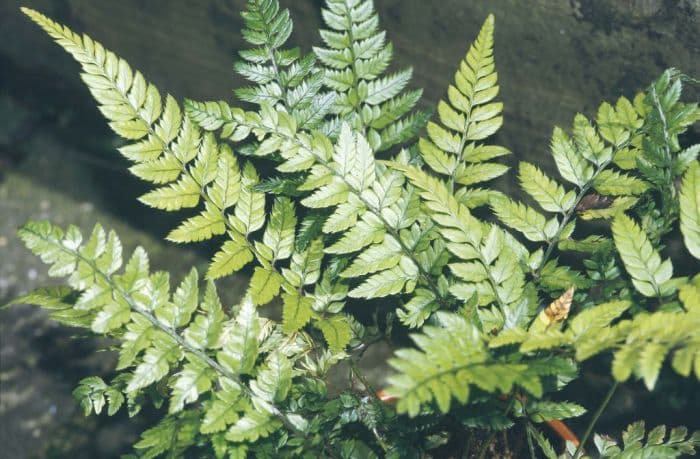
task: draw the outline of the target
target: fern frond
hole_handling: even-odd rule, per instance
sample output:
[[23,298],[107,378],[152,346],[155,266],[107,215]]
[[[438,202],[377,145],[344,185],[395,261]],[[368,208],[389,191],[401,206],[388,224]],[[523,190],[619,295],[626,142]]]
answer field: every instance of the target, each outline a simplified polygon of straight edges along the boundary
[[324,85],[336,94],[333,112],[365,135],[375,151],[384,151],[413,137],[424,126],[427,116],[421,112],[411,112],[422,94],[422,90],[403,91],[412,77],[411,68],[384,76],[392,56],[392,44],[386,42],[386,33],[378,29],[379,20],[375,12],[372,0],[326,0],[326,9],[322,10],[323,18],[329,29],[320,32],[326,47],[314,47],[314,52],[325,67]]
[[[528,385],[525,375],[526,365],[495,361],[490,357],[477,329],[460,316],[439,311],[437,315],[442,327],[428,326],[423,327],[423,334],[412,336],[419,349],[399,349],[389,364],[400,373],[389,378],[391,386],[386,392],[398,397],[397,410],[401,413],[407,413],[412,417],[417,415],[424,404],[434,401],[442,413],[449,412],[452,398],[463,404],[469,399],[470,386],[477,386],[482,391],[508,393],[514,384]],[[443,351],[450,348],[450,352]]]
[[636,289],[642,294],[649,297],[666,295],[669,293],[662,285],[671,278],[673,273],[673,268],[670,258],[662,262],[660,255],[654,249],[646,234],[632,219],[624,214],[619,214],[613,222],[612,229],[616,247],[620,255]]
[[[282,48],[287,41],[293,29],[293,25],[288,9],[280,9],[278,0],[249,0],[246,9],[242,14],[246,26],[242,32],[245,40],[256,48],[239,52],[242,60],[235,63],[234,69],[245,78],[257,85],[234,90],[240,100],[257,104],[267,104],[285,110],[293,116],[301,128],[318,128],[330,110],[335,98],[334,93],[321,93],[323,73],[316,65],[316,57],[312,54],[302,55],[297,47],[288,50]],[[210,129],[218,129],[215,124],[209,124]],[[225,129],[222,136],[228,137]],[[224,105],[221,110],[228,112]]]
[[438,112],[441,125],[430,121],[427,126],[428,139],[420,139],[419,147],[423,160],[435,172],[448,177],[448,184],[451,189],[455,182],[465,185],[471,185],[493,179],[505,173],[509,169],[502,164],[484,162],[489,159],[509,153],[505,148],[476,143],[493,135],[501,126],[503,122],[502,112],[503,104],[499,102],[493,102],[499,91],[493,56],[494,17],[489,15],[455,75],[455,83],[448,88],[448,102],[441,101],[438,106]]
[[594,442],[601,458],[620,459],[630,457],[661,457],[671,459],[687,455],[694,455],[696,447],[700,446],[700,432],[695,432],[689,438],[686,427],[672,428],[668,434],[664,425],[660,425],[646,433],[644,420],[629,425],[622,435],[623,444],[621,445],[609,437],[596,434],[594,438]]
[[[75,226],[65,231],[46,222],[30,222],[19,231],[19,235],[29,248],[51,266],[51,276],[68,277],[68,285],[82,293],[71,307],[77,310],[88,309],[96,313],[91,327],[95,332],[121,337],[120,368],[134,367],[123,391],[127,396],[158,381],[167,379],[172,391],[170,414],[189,413],[184,407],[199,400],[212,389],[216,380],[224,379],[240,393],[240,400],[236,404],[240,412],[248,413],[264,392],[274,390],[275,397],[265,399],[268,422],[275,424],[281,421],[295,432],[288,419],[272,402],[282,402],[287,397],[290,374],[286,369],[284,378],[247,385],[240,380],[240,375],[255,374],[261,379],[267,370],[255,368],[261,351],[260,320],[251,299],[244,302],[234,320],[227,320],[213,285],[208,284],[203,300],[200,304],[197,273],[194,268],[171,295],[168,274],[163,272],[149,273],[147,254],[138,247],[122,272],[121,245],[113,231],[108,234],[98,225],[86,241]],[[117,403],[120,397],[94,379],[85,382],[79,392],[83,398],[88,397],[91,409],[101,410],[103,396],[111,397]],[[155,431],[144,433],[144,439],[136,447],[156,447],[148,440],[159,429],[169,429],[169,419],[177,419],[179,414],[165,420]],[[274,372],[289,367],[282,356],[268,356],[267,369],[276,361]],[[288,345],[276,348],[280,352],[290,352]],[[306,352],[303,347],[291,352]],[[229,415],[227,423],[234,422]]]
[[446,184],[416,167],[392,163],[392,167],[402,170],[409,181],[420,191],[426,207],[431,211],[430,217],[438,227],[447,249],[458,259],[469,262],[471,264],[453,263],[449,266],[460,281],[450,287],[450,293],[464,301],[468,301],[472,295],[477,295],[479,305],[485,306],[495,302],[502,313],[509,317],[510,326],[527,321],[534,307],[533,300],[525,291],[525,276],[518,259],[529,254],[524,246],[498,228],[482,223],[473,216],[468,208],[459,202],[449,190]]
[[685,244],[690,253],[696,258],[700,259],[700,164],[696,160],[688,169],[683,180],[680,193],[680,226],[684,239]]

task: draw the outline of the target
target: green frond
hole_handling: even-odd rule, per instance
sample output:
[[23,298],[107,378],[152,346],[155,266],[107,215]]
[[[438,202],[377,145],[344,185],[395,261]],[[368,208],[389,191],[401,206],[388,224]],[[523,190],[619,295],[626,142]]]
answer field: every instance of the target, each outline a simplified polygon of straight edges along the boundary
[[544,455],[545,458],[550,459],[558,459],[558,455],[547,438],[538,430],[533,428],[534,429],[530,429],[530,433]]
[[337,353],[342,352],[353,337],[352,329],[347,319],[341,315],[335,315],[325,319],[319,320],[315,322],[315,326],[320,329],[326,341],[331,352]]
[[430,121],[427,126],[428,139],[420,139],[419,148],[424,161],[435,173],[448,176],[450,187],[456,182],[468,186],[476,183],[488,181],[501,175],[509,169],[505,165],[484,162],[508,152],[505,148],[476,143],[493,135],[503,124],[502,110],[504,105],[500,102],[493,102],[499,91],[493,55],[494,16],[490,15],[486,20],[455,75],[454,85],[448,87],[448,102],[442,101],[437,105],[440,124]]
[[586,409],[578,404],[570,402],[555,402],[542,400],[542,401],[533,401],[528,408],[528,414],[533,421],[539,423],[556,419],[561,420],[580,416],[586,413]]
[[200,429],[200,433],[207,434],[224,431],[230,425],[236,422],[240,417],[238,414],[242,404],[241,391],[238,386],[227,379],[221,379],[221,385],[220,389],[216,391],[210,401],[205,407],[205,412]]
[[669,293],[662,285],[673,276],[673,266],[669,259],[662,262],[660,255],[653,247],[647,236],[634,220],[624,214],[619,214],[613,221],[612,228],[615,245],[624,263],[625,268],[630,276],[635,287],[642,295],[650,297],[667,295]]
[[594,438],[594,442],[601,458],[619,459],[631,457],[661,457],[671,459],[688,455],[694,455],[696,447],[700,446],[700,432],[695,432],[689,438],[686,427],[679,427],[671,429],[667,436],[666,426],[660,425],[646,433],[644,421],[639,421],[629,425],[622,435],[623,444],[621,445],[610,437],[596,434]]
[[141,438],[133,447],[139,451],[139,456],[144,458],[151,459],[158,457],[165,453],[172,455],[182,455],[188,447],[192,445],[197,435],[199,422],[197,411],[186,411],[173,415],[168,415],[153,427],[145,431],[141,434]]
[[260,332],[260,321],[254,305],[248,298],[243,303],[235,321],[235,325],[225,330],[224,333],[225,341],[221,350],[217,354],[217,359],[222,366],[228,369],[234,374],[249,374],[254,367],[256,359],[258,355],[258,336]]
[[683,180],[680,193],[680,226],[686,247],[694,257],[700,259],[700,164],[696,160],[688,169]]
[[[594,120],[577,113],[569,133],[555,127],[550,151],[561,180],[533,164],[519,163],[518,180],[529,201],[522,203],[487,184],[509,170],[499,159],[511,152],[488,141],[504,123],[494,59],[494,17],[489,15],[461,63],[423,139],[383,161],[376,154],[415,139],[429,116],[415,109],[422,90],[407,90],[413,70],[390,69],[393,51],[370,0],[325,0],[323,44],[308,55],[286,47],[294,24],[277,0],[248,0],[242,33],[252,49],[242,51],[234,69],[250,83],[234,94],[257,107],[250,112],[222,102],[185,101],[183,108],[112,51],[30,9],[22,9],[81,65],[83,79],[111,128],[126,141],[118,151],[131,162],[129,171],[150,185],[140,202],[163,211],[190,209],[166,238],[177,243],[217,240],[203,286],[197,269],[172,282],[169,272],[153,270],[145,250],[138,246],[128,258],[116,233],[96,225],[85,238],[77,227],[60,228],[47,222],[28,222],[17,233],[27,247],[49,265],[49,275],[67,278],[65,287],[41,288],[13,301],[40,305],[58,322],[83,327],[114,341],[117,374],[109,383],[95,376],[83,379],[74,393],[86,414],[127,409],[132,416],[148,404],[168,403],[162,421],[145,431],[135,447],[139,457],[207,455],[218,457],[356,457],[430,455],[460,441],[445,415],[467,429],[507,430],[523,417],[532,455],[536,444],[548,459],[558,454],[534,425],[582,415],[585,408],[550,395],[578,377],[579,363],[605,352],[611,356],[611,374],[619,383],[638,378],[653,390],[666,363],[681,377],[700,378],[700,273],[674,278],[672,260],[660,257],[679,221],[686,248],[700,258],[700,146],[682,147],[678,137],[700,119],[700,107],[679,99],[687,76],[668,69],[643,94],[600,105]],[[622,447],[606,437],[595,437],[601,457],[674,457],[694,452],[700,437],[659,427],[648,433],[637,423],[624,432]],[[396,400],[395,407],[382,402],[355,364],[373,343],[407,336],[399,327],[416,328],[411,345],[394,351],[386,394]],[[234,307],[224,307],[213,282],[253,263],[245,294]],[[336,392],[328,377],[334,364],[351,363],[351,390]],[[591,233],[602,226],[591,219],[611,220],[611,236]]]
[[184,365],[182,369],[177,375],[173,387],[169,410],[171,414],[182,410],[185,404],[194,402],[198,400],[201,394],[208,392],[212,386],[212,382],[213,370],[207,364],[196,357],[188,358],[189,362]]
[[230,233],[231,240],[226,241],[218,252],[214,256],[207,272],[207,279],[214,280],[231,274],[238,271],[248,264],[254,257],[244,238],[235,233]]
[[[265,203],[264,194],[251,190],[259,181],[256,170],[247,162],[241,173],[236,159],[228,146],[218,145],[213,135],[209,133],[202,135],[190,119],[182,114],[178,105],[170,95],[162,105],[159,91],[146,81],[139,72],[134,72],[126,62],[87,36],[82,37],[31,10],[25,10],[27,14],[44,29],[82,65],[84,81],[99,104],[103,113],[117,133],[129,140],[139,140],[120,149],[125,156],[136,163],[130,170],[138,176],[161,186],[143,195],[140,200],[147,205],[168,211],[198,207],[203,200],[205,209],[197,215],[188,219],[170,233],[168,238],[176,242],[190,242],[206,240],[228,232],[233,241],[215,255],[210,278],[221,277],[241,268],[253,252],[257,259],[259,254],[244,237],[263,226],[265,220],[264,207]],[[216,103],[199,104],[191,103],[188,110],[200,122],[209,128],[222,127],[234,137],[241,131],[247,136],[251,128],[241,127],[245,117],[241,111]],[[215,111],[223,118],[230,117],[226,122],[206,114],[207,109]],[[227,210],[234,207],[232,214],[227,215]]]
[[261,399],[270,402],[280,402],[286,399],[291,387],[293,373],[292,364],[280,351],[270,353],[263,365],[259,370],[255,380],[251,384],[251,388],[254,394]]
[[422,94],[422,90],[404,91],[412,76],[411,68],[385,75],[392,56],[392,45],[386,42],[386,33],[378,29],[379,21],[371,0],[326,0],[326,9],[322,10],[324,22],[330,29],[320,31],[325,47],[314,47],[314,52],[326,69],[323,82],[336,96],[332,112],[365,135],[375,151],[383,151],[412,138],[424,126],[427,116],[420,112],[411,112]]
[[125,398],[122,392],[116,387],[107,385],[100,377],[93,376],[82,379],[77,387],[73,392],[74,398],[78,400],[86,416],[93,412],[96,414],[100,414],[105,406],[108,406],[108,416],[114,415],[125,402]]
[[[233,91],[240,100],[256,104],[266,104],[284,109],[293,117],[301,128],[318,128],[330,111],[335,98],[334,94],[321,92],[324,74],[317,66],[314,54],[301,55],[299,48],[283,49],[294,27],[288,9],[281,9],[278,0],[249,0],[246,9],[242,14],[245,26],[242,32],[244,39],[256,48],[239,52],[242,59],[234,64],[234,70],[255,85],[237,89]],[[205,104],[206,111],[202,111],[201,122],[203,128],[217,129],[224,125],[220,120],[225,119],[230,111],[223,102],[217,106],[214,102]],[[224,128],[223,137],[235,134],[235,130]],[[207,112],[223,115],[212,118]]]
[[594,171],[583,156],[579,154],[572,140],[564,131],[559,128],[555,128],[552,136],[551,145],[551,151],[558,170],[562,177],[569,182],[581,187],[593,177]]
[[544,174],[538,167],[522,161],[519,166],[519,179],[522,189],[532,197],[543,210],[550,212],[566,213],[575,203],[576,196],[573,191],[567,191],[558,183]]
[[282,426],[279,420],[265,413],[258,411],[250,410],[232,424],[226,433],[226,440],[236,443],[245,442],[254,442],[260,438],[264,438],[279,429]]
[[556,217],[547,220],[545,216],[538,212],[534,209],[521,203],[516,202],[504,197],[493,199],[491,205],[493,211],[503,224],[522,233],[527,239],[536,242],[549,241],[555,236],[559,227],[559,222]]
[[249,295],[254,305],[264,305],[271,301],[278,293],[280,289],[282,280],[281,276],[275,270],[269,269],[260,266],[255,268],[246,294]]
[[597,174],[593,181],[593,188],[602,195],[638,195],[643,193],[648,190],[649,185],[642,180],[610,169],[606,169]]
[[290,334],[299,330],[303,327],[310,321],[313,314],[313,299],[309,297],[304,297],[294,294],[282,294],[283,308],[283,318],[282,320],[284,332]]
[[217,344],[222,332],[222,326],[225,315],[219,298],[214,283],[210,280],[207,284],[202,303],[199,307],[199,311],[195,314],[194,319],[184,331],[183,335],[187,343],[198,349],[207,349],[214,348]]
[[390,387],[387,392],[398,398],[397,409],[400,413],[407,413],[412,417],[418,415],[422,407],[434,401],[442,413],[449,412],[452,398],[463,404],[469,399],[470,387],[474,385],[486,392],[508,393],[514,384],[518,383],[526,367],[520,364],[506,363],[491,360],[478,331],[461,316],[437,312],[442,327],[428,326],[423,327],[423,334],[412,336],[419,349],[398,349],[389,364],[399,373],[389,378]]

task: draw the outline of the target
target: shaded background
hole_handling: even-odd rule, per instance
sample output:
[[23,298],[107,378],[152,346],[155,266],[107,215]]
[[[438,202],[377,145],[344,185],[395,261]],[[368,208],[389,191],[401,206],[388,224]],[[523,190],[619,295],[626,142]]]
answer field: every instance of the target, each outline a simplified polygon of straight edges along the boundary
[[[161,243],[162,237],[178,218],[150,210],[134,200],[146,189],[125,171],[126,164],[113,149],[122,143],[110,132],[78,76],[78,66],[18,11],[22,3],[95,38],[139,69],[161,89],[181,98],[232,100],[231,89],[243,83],[230,67],[237,49],[245,48],[239,33],[244,0],[119,0],[0,0],[0,304],[47,281],[44,267],[18,244],[13,232],[28,218],[50,218],[59,224],[76,223],[86,229],[98,220],[120,232],[128,248],[143,243],[152,254],[153,265],[181,275],[193,264],[204,266],[210,252],[206,246],[179,248]],[[552,170],[547,154],[548,138],[554,125],[568,127],[577,110],[592,117],[601,101],[623,95],[631,97],[670,65],[700,78],[700,0],[374,0],[383,25],[395,47],[395,67],[414,66],[413,86],[426,88],[421,105],[430,110],[443,95],[458,64],[489,11],[496,15],[496,60],[507,121],[496,139],[516,154],[507,160],[527,159]],[[81,378],[91,374],[108,375],[114,360],[110,353],[93,351],[102,344],[46,321],[44,314],[28,306],[0,312],[0,457],[113,457],[126,451],[145,420],[128,420],[125,415],[84,419],[69,393]],[[620,429],[621,423],[638,416],[698,428],[696,389],[668,378],[649,398],[636,383],[619,393],[600,429]],[[307,50],[318,41],[321,0],[280,0],[291,11],[296,25],[291,41]],[[583,383],[581,400],[592,409],[607,387],[607,377],[592,375]],[[239,284],[233,280],[222,286],[229,302],[234,301]],[[688,87],[685,99],[698,100],[699,90]],[[696,143],[700,137],[700,126],[689,135]]]

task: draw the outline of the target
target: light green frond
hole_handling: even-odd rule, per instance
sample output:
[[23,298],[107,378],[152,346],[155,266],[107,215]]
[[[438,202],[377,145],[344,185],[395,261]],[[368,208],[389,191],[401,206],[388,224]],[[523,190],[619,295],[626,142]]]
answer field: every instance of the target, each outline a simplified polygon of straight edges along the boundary
[[413,290],[418,277],[418,269],[410,259],[403,257],[396,266],[377,273],[370,276],[361,284],[349,292],[349,297],[364,298],[377,298],[396,294],[405,289],[409,291]]
[[209,391],[212,386],[212,369],[204,362],[193,356],[188,356],[188,361],[177,375],[173,386],[169,409],[169,413],[173,414],[183,409],[185,404],[191,403],[197,401],[200,395]]
[[207,273],[207,279],[214,280],[228,275],[238,271],[250,262],[254,257],[245,239],[240,235],[236,233],[230,233],[231,239],[225,242],[217,253],[213,257]]
[[208,206],[198,215],[185,220],[182,224],[173,230],[168,234],[167,239],[173,242],[179,243],[196,242],[210,239],[216,235],[220,235],[226,233],[226,226],[223,214],[219,210],[212,206]]
[[570,209],[575,203],[576,194],[572,191],[567,191],[558,183],[543,173],[538,167],[522,161],[519,165],[519,179],[522,189],[532,197],[545,211],[552,212],[564,213]]
[[259,370],[255,381],[251,382],[251,389],[254,394],[261,399],[270,402],[280,402],[286,399],[291,387],[293,373],[292,364],[280,351],[270,353],[264,364]]
[[307,324],[311,319],[313,312],[312,307],[314,302],[313,298],[300,296],[295,294],[282,294],[283,308],[283,318],[282,320],[284,332],[290,334],[299,330]]
[[156,341],[156,346],[148,348],[143,357],[142,362],[137,365],[126,389],[127,392],[135,392],[156,382],[162,379],[169,373],[171,365],[181,357],[178,354],[180,351],[175,341],[164,338],[160,341]]
[[[255,85],[234,90],[238,98],[247,102],[282,107],[293,117],[300,127],[310,129],[320,127],[326,116],[330,111],[335,99],[335,94],[321,92],[323,77],[323,73],[317,66],[314,54],[301,55],[299,49],[282,49],[292,32],[293,26],[288,9],[281,9],[278,0],[249,0],[246,9],[242,14],[246,26],[242,31],[244,39],[256,48],[238,52],[242,60],[234,63],[234,70]],[[231,135],[240,139],[247,133],[239,129],[227,127],[220,121],[228,117],[229,111],[223,103],[210,103],[199,119],[203,128],[217,129],[224,125],[223,137]],[[222,116],[213,117],[203,114],[207,112],[212,113],[220,112]]]
[[644,193],[649,187],[648,183],[638,178],[609,169],[605,169],[595,176],[593,183],[593,188],[602,195],[638,195]]
[[667,431],[665,425],[660,425],[646,433],[644,420],[629,425],[622,435],[623,442],[622,446],[609,437],[596,434],[594,438],[594,442],[601,458],[620,459],[632,457],[660,457],[672,459],[695,454],[695,450],[700,444],[700,432],[695,432],[689,437],[686,427],[679,427],[671,429],[666,438]]
[[660,296],[668,294],[661,286],[672,277],[673,267],[670,260],[662,261],[660,255],[653,247],[647,236],[634,220],[624,214],[619,214],[613,221],[612,228],[615,245],[620,255],[636,289],[643,295],[649,297]]
[[559,226],[559,222],[555,216],[549,220],[543,215],[532,208],[521,203],[516,202],[504,197],[500,197],[492,201],[491,206],[493,211],[502,223],[520,232],[528,239],[535,242],[540,242],[549,240],[556,235]]
[[184,331],[183,335],[186,341],[197,349],[208,349],[216,346],[221,335],[223,322],[225,316],[223,310],[219,297],[218,297],[214,283],[210,281],[207,285],[202,303],[199,308],[201,310],[195,315],[194,319]]
[[278,293],[281,286],[282,278],[278,272],[271,269],[258,266],[254,270],[247,293],[250,297],[254,305],[264,305],[271,301]]
[[[503,103],[493,101],[499,90],[493,55],[494,17],[489,15],[456,73],[454,85],[448,87],[448,102],[442,100],[438,105],[438,112],[440,123],[428,122],[427,129],[429,138],[420,140],[419,149],[426,164],[437,173],[448,176],[451,185],[455,182],[465,185],[469,185],[490,180],[501,175],[507,171],[507,167],[500,164],[483,162],[508,152],[501,147],[484,146],[476,143],[494,134],[501,126],[503,122],[502,112]],[[485,147],[484,153],[489,149],[498,150],[498,154],[484,155],[476,152]]]
[[386,42],[386,33],[378,28],[379,21],[371,0],[326,0],[326,9],[322,10],[324,22],[330,29],[320,31],[325,47],[314,47],[314,52],[326,68],[323,82],[335,95],[333,112],[366,136],[375,151],[382,151],[410,139],[424,126],[427,116],[420,112],[411,113],[423,91],[404,91],[412,76],[411,68],[389,74],[385,74],[391,60],[392,52],[391,44]]
[[171,302],[156,310],[156,317],[172,329],[177,329],[190,323],[191,317],[198,305],[199,301],[199,290],[198,286],[199,278],[196,268],[192,269],[175,291]]
[[239,419],[238,409],[241,404],[241,391],[239,386],[227,379],[221,379],[221,388],[213,394],[215,395],[205,407],[205,414],[200,427],[200,432],[204,434],[208,434],[222,431]]
[[597,131],[586,117],[578,113],[574,119],[573,129],[574,141],[578,153],[597,167],[609,162],[612,158],[613,151],[611,147],[607,147],[599,136]]
[[296,223],[296,214],[294,204],[287,198],[278,198],[274,203],[271,211],[269,221],[264,233],[262,241],[264,245],[257,248],[264,255],[268,255],[267,259],[271,262],[288,258],[292,253],[293,248]]
[[[389,363],[399,373],[389,378],[390,387],[386,392],[398,397],[397,410],[401,413],[407,413],[412,417],[417,416],[423,406],[434,401],[442,413],[449,412],[452,397],[463,404],[469,399],[470,385],[476,385],[479,389],[489,392],[508,392],[526,367],[522,365],[501,363],[491,360],[477,330],[462,317],[445,313],[437,313],[443,327],[427,326],[423,327],[423,334],[412,336],[419,349],[399,349]],[[444,349],[451,349],[449,353]]]
[[133,446],[139,453],[140,457],[150,459],[158,457],[165,453],[177,456],[182,455],[192,444],[195,440],[198,430],[199,421],[196,411],[185,411],[174,415],[168,415],[153,427],[145,431],[141,435],[141,439]]
[[226,433],[226,439],[231,442],[237,443],[244,442],[254,442],[260,438],[264,438],[277,430],[281,427],[280,421],[268,414],[253,410],[249,410],[232,425]]
[[587,162],[583,156],[579,155],[574,144],[571,139],[564,131],[557,127],[554,130],[551,142],[551,151],[558,170],[562,177],[569,182],[581,187],[593,177],[594,171],[592,167]]
[[242,188],[238,203],[235,208],[235,219],[232,220],[233,227],[241,234],[247,235],[259,229],[263,226],[265,219],[265,194],[253,190],[254,186],[259,183],[259,178],[257,172],[251,163],[247,162],[244,167],[242,178]]
[[343,351],[352,338],[353,334],[350,324],[344,316],[340,315],[335,315],[325,319],[319,320],[315,322],[315,326],[320,329],[326,341],[331,352],[337,353]]
[[[217,144],[213,134],[202,135],[190,119],[183,115],[176,101],[169,95],[163,104],[158,90],[146,81],[140,73],[133,71],[127,63],[87,36],[81,37],[66,28],[31,10],[24,11],[44,29],[82,65],[85,82],[99,104],[103,113],[117,133],[129,140],[137,141],[119,149],[125,156],[136,163],[131,169],[138,176],[161,186],[143,195],[140,200],[149,206],[169,211],[196,207],[204,200],[205,207],[199,214],[187,220],[169,234],[169,239],[178,242],[202,241],[229,232],[246,235],[264,226],[264,194],[250,190],[258,181],[258,176],[252,165],[246,164],[242,174],[229,147]],[[231,136],[248,135],[250,128],[240,126],[245,120],[244,112],[213,103],[205,104],[189,103],[189,110],[198,121],[210,128],[223,127]],[[211,275],[220,277],[235,270],[237,264],[223,256],[233,251],[230,243],[218,256]],[[216,111],[225,121],[212,116],[208,111]],[[234,217],[224,213],[234,206]],[[244,249],[241,255],[244,259],[250,256]],[[234,244],[238,245],[241,238],[235,237]],[[246,242],[247,250],[251,250],[250,244]]]
[[223,343],[223,348],[217,354],[217,359],[222,366],[236,375],[245,374],[250,374],[255,364],[258,354],[259,347],[258,342],[258,336],[260,332],[260,321],[254,303],[247,298],[242,304],[234,323],[224,329],[222,337]]
[[422,326],[425,322],[439,307],[435,297],[430,290],[424,289],[416,289],[415,294],[411,300],[404,305],[403,309],[397,310],[397,315],[400,321],[405,325],[411,328],[417,328]]
[[686,247],[694,257],[700,259],[700,164],[696,160],[688,169],[683,179],[680,194],[680,225]]

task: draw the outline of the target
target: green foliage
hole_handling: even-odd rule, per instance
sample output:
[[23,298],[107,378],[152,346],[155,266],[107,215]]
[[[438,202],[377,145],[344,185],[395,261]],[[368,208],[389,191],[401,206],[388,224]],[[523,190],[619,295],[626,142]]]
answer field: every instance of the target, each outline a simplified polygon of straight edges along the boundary
[[646,235],[635,222],[624,214],[620,214],[613,220],[612,230],[616,247],[619,253],[636,289],[645,296],[658,296],[663,294],[661,285],[672,277],[672,264],[670,258],[662,262],[659,254],[654,249]]
[[700,259],[700,233],[698,230],[700,227],[700,164],[696,161],[692,163],[684,177],[680,197],[680,225],[684,238],[685,245],[694,257]]
[[314,52],[325,68],[324,85],[336,95],[333,111],[341,120],[349,123],[355,131],[365,135],[375,151],[383,151],[397,144],[403,143],[415,136],[424,125],[427,118],[426,114],[419,112],[410,113],[422,95],[422,90],[404,91],[413,74],[411,68],[386,75],[393,53],[393,46],[386,41],[386,32],[379,30],[379,19],[375,12],[372,0],[329,0],[322,12],[323,19],[329,29],[319,31],[326,47],[314,47]]
[[242,13],[245,23],[242,33],[245,40],[256,48],[239,52],[242,60],[235,63],[234,70],[256,85],[235,90],[236,96],[243,101],[259,104],[263,103],[282,108],[294,116],[300,126],[319,127],[330,110],[335,98],[333,93],[320,93],[325,73],[316,67],[316,58],[314,54],[301,55],[299,48],[283,49],[293,29],[293,25],[288,9],[281,10],[277,0],[249,0],[246,11]]
[[648,432],[645,431],[645,424],[643,420],[629,425],[622,435],[623,445],[621,446],[615,441],[609,437],[596,435],[595,444],[602,458],[612,458],[619,459],[632,457],[649,458],[655,457],[672,458],[695,454],[695,447],[700,446],[700,431],[687,438],[687,429],[683,427],[672,428],[666,439],[666,429],[665,425],[660,425]]
[[[531,451],[538,447],[547,458],[558,454],[537,425],[586,414],[585,407],[554,394],[578,376],[579,363],[602,353],[611,356],[611,374],[618,383],[637,377],[653,390],[666,360],[678,375],[700,377],[700,278],[668,242],[678,223],[687,251],[700,258],[700,146],[681,146],[682,135],[700,116],[698,104],[680,102],[685,75],[669,69],[638,96],[601,104],[594,119],[576,114],[570,132],[555,127],[551,141],[552,168],[521,162],[516,171],[525,202],[496,190],[487,183],[509,171],[499,158],[510,152],[491,141],[504,122],[494,58],[494,17],[488,17],[460,65],[423,138],[417,138],[428,116],[413,111],[422,91],[406,89],[412,71],[387,72],[393,54],[370,0],[327,0],[322,15],[328,29],[320,32],[325,45],[306,55],[285,47],[292,30],[291,15],[274,0],[250,0],[244,13],[243,37],[254,48],[242,51],[234,69],[252,83],[234,94],[254,108],[234,107],[225,102],[185,101],[184,109],[102,45],[28,9],[22,9],[82,65],[82,77],[113,130],[127,142],[119,150],[132,164],[129,171],[152,186],[139,200],[158,210],[189,212],[166,238],[177,243],[212,241],[216,247],[203,284],[195,268],[176,284],[165,271],[152,271],[145,249],[135,248],[125,264],[119,237],[97,225],[86,239],[76,227],[60,228],[47,222],[28,222],[17,234],[48,265],[50,276],[67,278],[67,286],[41,288],[12,302],[41,305],[59,322],[113,338],[118,355],[117,373],[109,383],[97,376],[83,379],[74,393],[85,413],[114,414],[125,405],[132,416],[149,403],[163,416],[134,446],[138,457],[433,457],[478,454],[448,449],[463,444],[464,429],[506,430],[523,426]],[[662,427],[645,434],[643,425],[635,424],[623,436],[623,449],[604,437],[595,437],[601,457],[673,457],[692,452],[698,438],[676,428],[666,441]],[[356,364],[370,345],[391,339],[395,348],[386,392],[397,404],[384,404]],[[214,281],[245,270],[236,279],[247,284],[244,297],[232,308],[221,304]],[[341,361],[351,370],[347,387],[328,386],[330,374]],[[414,142],[418,147],[396,151],[396,146]]]
[[499,91],[495,69],[493,51],[494,17],[489,16],[455,75],[455,83],[448,88],[448,102],[440,101],[438,105],[438,112],[441,125],[433,122],[428,122],[427,129],[429,138],[419,140],[419,146],[422,158],[434,172],[448,177],[448,186],[452,189],[455,183],[468,186],[490,180],[503,174],[509,169],[502,164],[486,161],[508,154],[508,150],[502,147],[476,143],[493,135],[503,124],[502,110],[504,105],[500,102],[493,102]]

